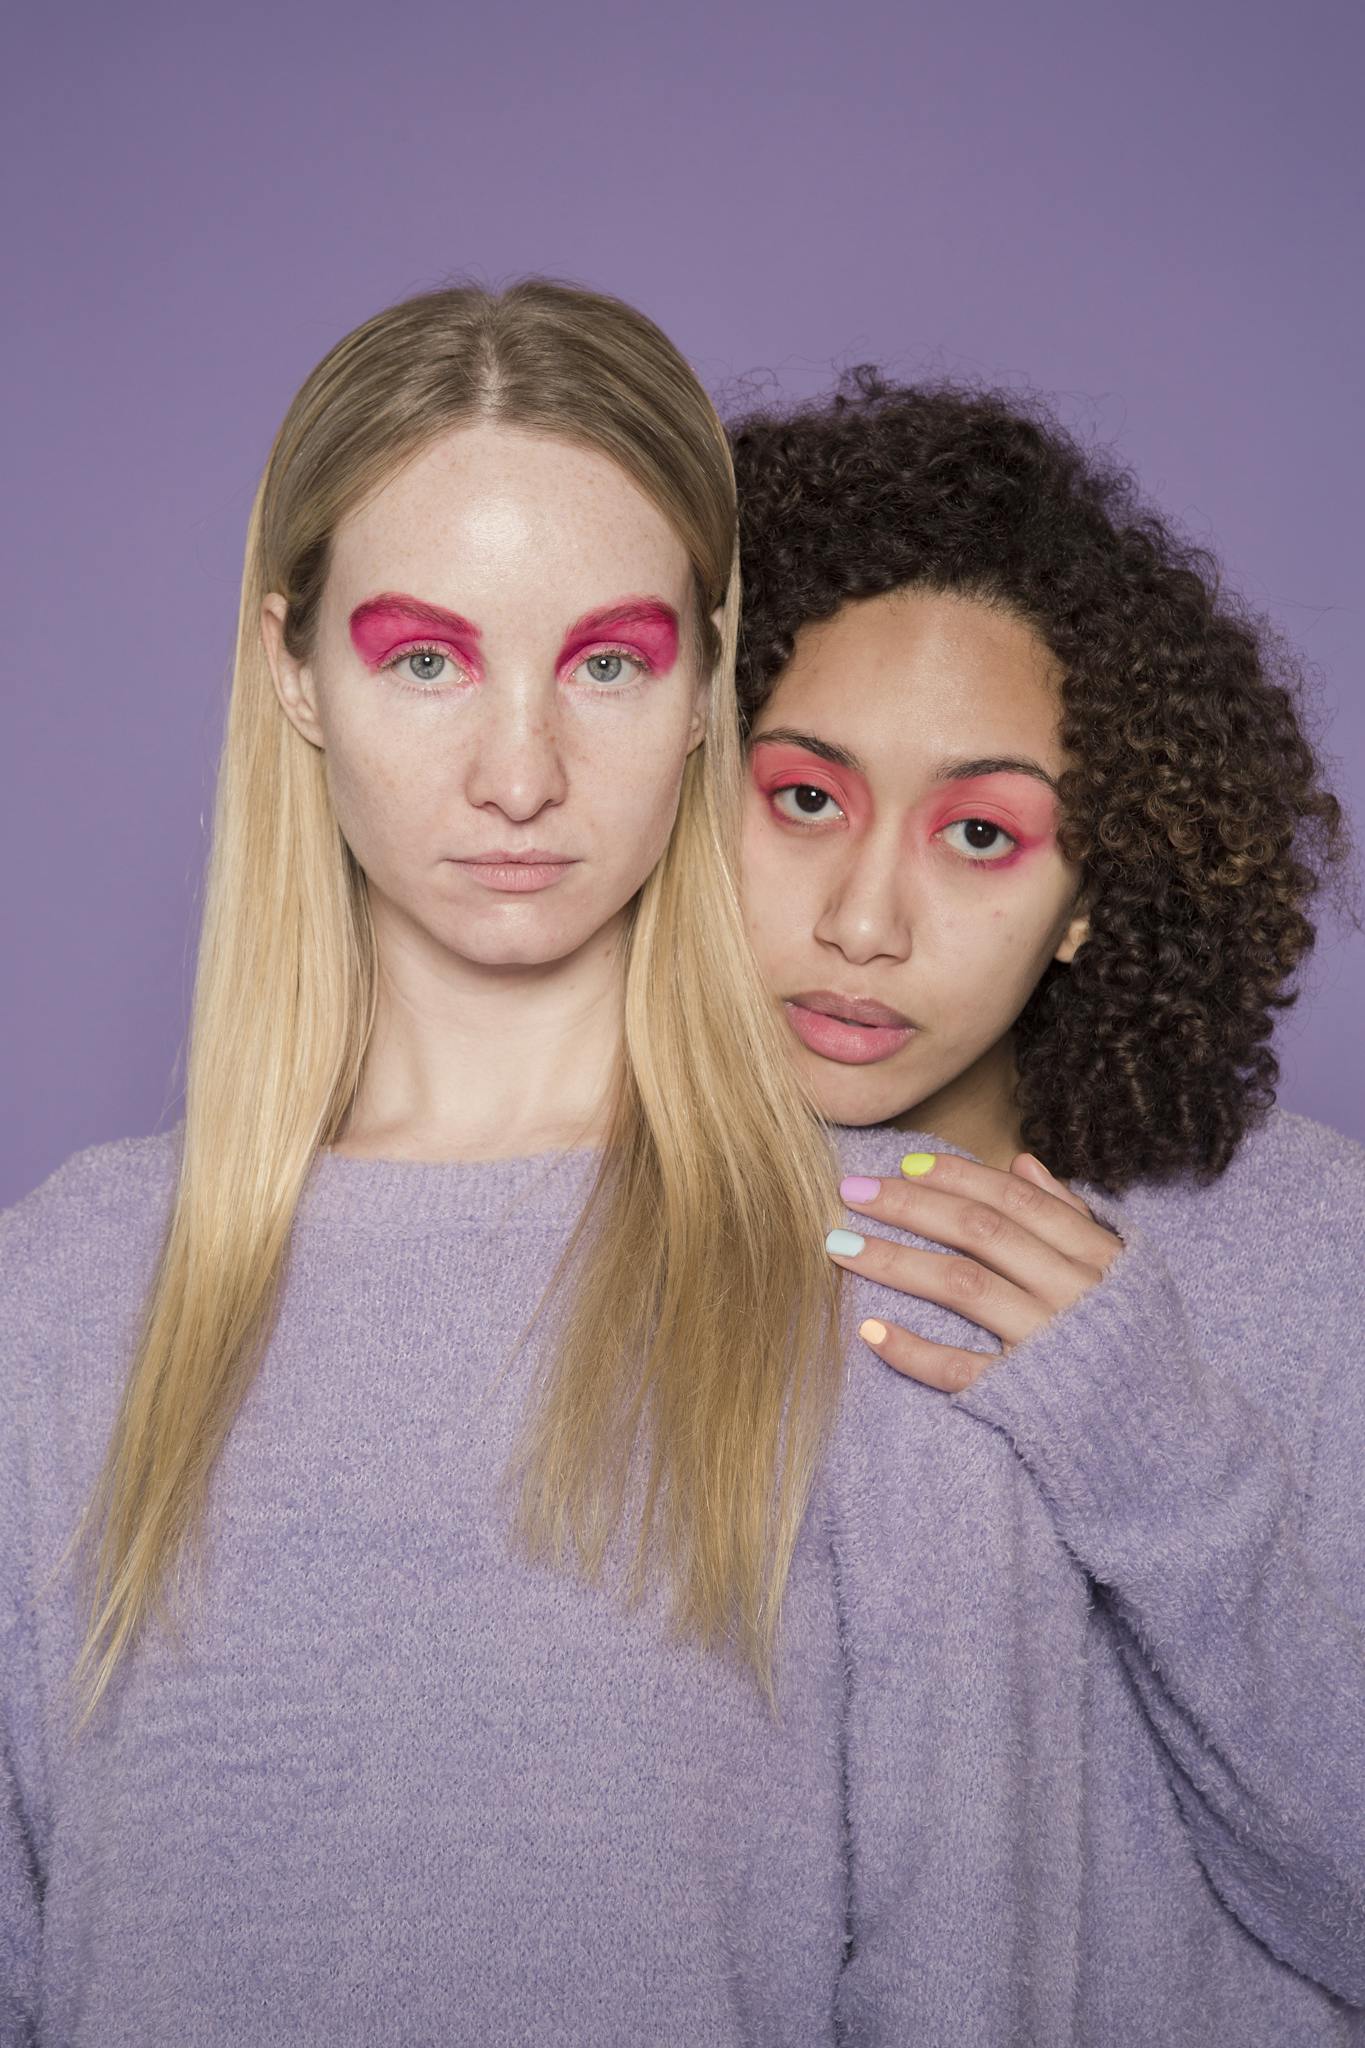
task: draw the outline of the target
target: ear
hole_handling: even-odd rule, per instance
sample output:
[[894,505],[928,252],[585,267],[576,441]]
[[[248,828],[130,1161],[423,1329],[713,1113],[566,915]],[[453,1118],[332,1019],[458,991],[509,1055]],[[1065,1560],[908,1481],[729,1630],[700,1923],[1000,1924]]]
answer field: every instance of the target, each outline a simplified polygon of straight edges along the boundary
[[709,677],[702,677],[697,683],[694,695],[692,712],[689,725],[687,750],[690,754],[704,739],[708,722],[711,693],[711,683]]
[[[709,714],[712,691],[710,674],[698,679],[695,690],[688,737],[688,753],[692,752],[705,737]],[[718,643],[723,642],[723,625],[724,615],[722,607],[711,614],[711,621]]]
[[1089,917],[1087,912],[1080,911],[1073,917],[1055,951],[1053,957],[1058,963],[1069,964],[1089,936]]
[[291,723],[304,739],[321,750],[324,745],[323,729],[318,712],[315,683],[310,668],[290,654],[285,645],[285,628],[288,611],[287,599],[273,591],[265,596],[262,607],[261,624],[263,644],[281,706]]

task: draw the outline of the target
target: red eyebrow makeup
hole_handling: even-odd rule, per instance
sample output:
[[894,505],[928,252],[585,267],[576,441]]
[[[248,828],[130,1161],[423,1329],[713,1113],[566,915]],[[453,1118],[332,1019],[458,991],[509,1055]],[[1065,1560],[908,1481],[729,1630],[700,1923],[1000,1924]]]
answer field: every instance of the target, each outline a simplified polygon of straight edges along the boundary
[[608,643],[635,653],[649,671],[660,675],[669,672],[676,659],[679,641],[678,616],[671,606],[656,598],[638,598],[589,612],[575,622],[566,635],[556,663],[556,673],[561,675],[594,649]]
[[353,645],[369,667],[377,668],[404,647],[431,642],[446,645],[476,680],[482,678],[483,666],[479,649],[480,629],[463,616],[403,594],[386,593],[360,604],[350,616],[349,629]]

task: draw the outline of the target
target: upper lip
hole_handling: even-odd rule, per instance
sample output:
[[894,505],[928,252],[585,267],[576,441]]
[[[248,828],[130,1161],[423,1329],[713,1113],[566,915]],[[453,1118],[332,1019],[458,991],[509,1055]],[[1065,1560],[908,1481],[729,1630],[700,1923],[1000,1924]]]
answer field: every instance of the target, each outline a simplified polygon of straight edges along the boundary
[[790,995],[786,1000],[802,1007],[840,1020],[868,1026],[914,1029],[912,1021],[894,1009],[870,999],[850,996],[823,990]]
[[481,864],[505,866],[526,865],[563,864],[574,858],[563,853],[535,848],[515,850],[496,850],[456,857],[466,864]]

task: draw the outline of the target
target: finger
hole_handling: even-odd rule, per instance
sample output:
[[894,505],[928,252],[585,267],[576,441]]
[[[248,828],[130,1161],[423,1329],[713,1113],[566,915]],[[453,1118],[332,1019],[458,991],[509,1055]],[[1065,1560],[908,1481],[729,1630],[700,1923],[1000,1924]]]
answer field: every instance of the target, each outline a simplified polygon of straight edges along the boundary
[[993,1205],[1079,1264],[1101,1272],[1122,1247],[1120,1241],[1093,1218],[1029,1179],[951,1154],[910,1154],[902,1162],[902,1179],[906,1188],[931,1187]]
[[[874,1201],[858,1200],[866,1181],[841,1181],[841,1196],[855,1209],[966,1254],[1046,1306],[1052,1314],[1073,1303],[1096,1282],[1097,1270],[1071,1258],[1035,1231],[1009,1214],[1000,1196],[997,1203],[925,1185],[883,1182]],[[1061,1218],[1070,1218],[1072,1213],[1029,1184],[1015,1181],[1020,1194]]]
[[887,1324],[877,1319],[867,1319],[860,1325],[859,1334],[879,1356],[899,1373],[947,1393],[961,1392],[992,1364],[998,1354],[981,1354],[937,1344],[918,1337],[898,1326]]
[[1009,1344],[1019,1343],[1049,1320],[1053,1312],[1018,1288],[970,1258],[905,1246],[877,1236],[863,1237],[847,1230],[830,1231],[825,1248],[836,1263],[882,1286],[945,1306]]
[[1081,1214],[1093,1220],[1093,1213],[1078,1195],[1050,1172],[1036,1156],[1029,1153],[1020,1153],[1011,1163],[1010,1172],[1028,1180],[1074,1208]]

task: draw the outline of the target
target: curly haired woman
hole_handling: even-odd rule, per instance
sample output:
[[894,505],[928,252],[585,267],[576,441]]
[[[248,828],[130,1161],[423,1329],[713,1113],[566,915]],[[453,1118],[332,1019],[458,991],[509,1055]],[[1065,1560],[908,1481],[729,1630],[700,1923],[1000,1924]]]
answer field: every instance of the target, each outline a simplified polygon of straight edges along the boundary
[[[1365,1594],[1358,1476],[1365,1462],[1365,1383],[1356,1358],[1365,1309],[1365,1150],[1273,1105],[1278,1070],[1269,1035],[1314,938],[1314,897],[1346,868],[1346,830],[1302,725],[1293,658],[1221,590],[1215,563],[1141,503],[1129,476],[1080,448],[1035,404],[951,386],[898,388],[864,369],[827,402],[734,427],[745,599],[739,688],[751,755],[743,863],[748,925],[815,1104],[833,1124],[867,1127],[843,1200],[878,1229],[833,1232],[829,1252],[857,1281],[867,1343],[911,1383],[881,1375],[888,1434],[907,1400],[951,1460],[964,1433],[1013,1446],[1091,1596],[1067,1621],[1065,1586],[1021,1548],[975,1618],[983,1685],[1020,1645],[1003,1643],[999,1617],[1031,1606],[1056,1668],[1052,1696],[1031,1706],[1071,1748],[1045,1787],[1020,1749],[1020,1824],[1036,1803],[1068,1817],[1031,1868],[1038,1894],[1073,1900],[1072,2010],[1030,2033],[1017,1990],[1057,1965],[1041,1920],[1011,1982],[976,1986],[1004,2018],[997,2038],[1314,2043],[1359,2038],[1365,1995]],[[952,1706],[917,1718],[886,1670],[864,1678],[867,1719],[898,1728],[918,1764],[951,1757]],[[925,1886],[952,1886],[956,1822],[951,1799],[919,1813]],[[990,1504],[973,1501],[943,1541],[980,1543]]]

